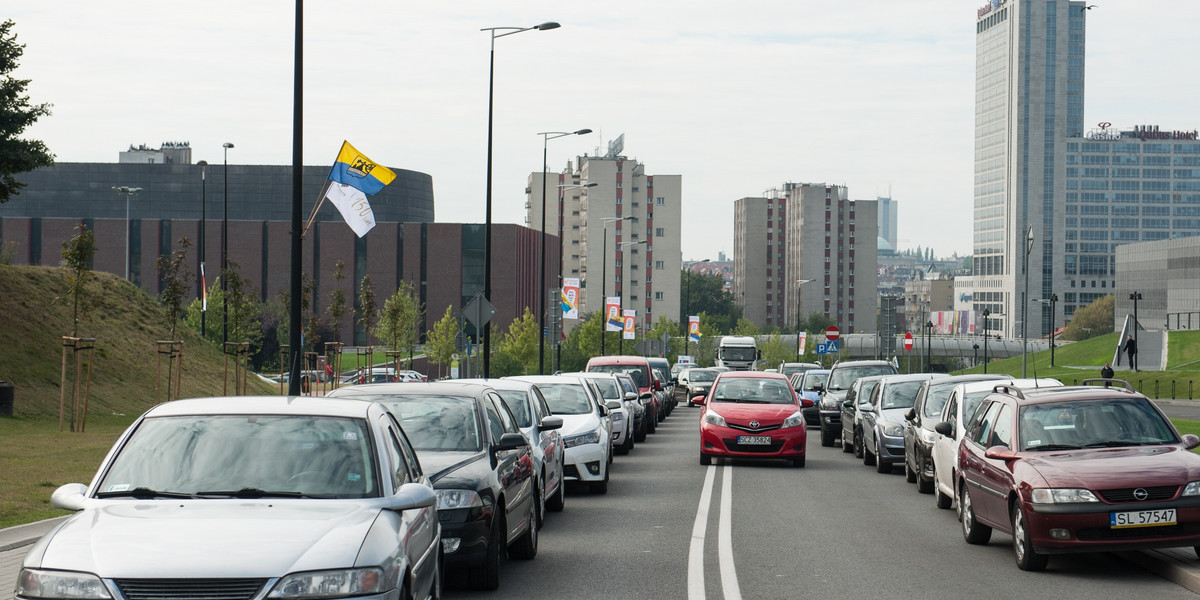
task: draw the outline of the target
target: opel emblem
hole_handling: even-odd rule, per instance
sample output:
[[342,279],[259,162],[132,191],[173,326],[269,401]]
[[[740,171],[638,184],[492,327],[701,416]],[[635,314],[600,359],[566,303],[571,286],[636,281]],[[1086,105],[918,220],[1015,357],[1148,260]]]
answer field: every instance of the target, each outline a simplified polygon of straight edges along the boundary
[[[749,424],[750,427],[755,429],[759,428],[761,422],[757,421],[751,421]],[[1144,495],[1144,490],[1143,493]]]
[[1143,501],[1148,500],[1149,494],[1144,488],[1138,488],[1133,491],[1133,495],[1134,499],[1139,501]]

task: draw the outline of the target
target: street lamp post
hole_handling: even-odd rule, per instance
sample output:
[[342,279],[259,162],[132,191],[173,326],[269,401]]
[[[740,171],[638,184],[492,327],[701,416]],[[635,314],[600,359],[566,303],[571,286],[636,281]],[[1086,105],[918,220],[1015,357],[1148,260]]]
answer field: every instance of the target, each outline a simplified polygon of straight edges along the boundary
[[126,196],[125,227],[126,231],[125,256],[125,277],[127,281],[131,281],[130,276],[131,267],[130,248],[131,229],[130,214],[130,196],[136,196],[143,188],[126,186],[114,186],[110,189]]
[[1056,328],[1055,321],[1055,305],[1058,300],[1057,295],[1052,293],[1048,299],[1032,299],[1033,302],[1037,302],[1041,304],[1048,304],[1050,307],[1050,359],[1050,367],[1053,368],[1055,364],[1055,332]]
[[[1029,257],[1034,243],[1033,228],[1031,224],[1027,230],[1025,238],[1024,273],[1024,289],[1023,298],[1029,299]],[[1021,302],[1022,318],[1022,378],[1027,377],[1027,328],[1028,321],[1027,316],[1028,302]]]
[[222,351],[225,352],[225,346],[228,342],[228,302],[226,270],[228,269],[228,162],[228,150],[234,148],[234,144],[225,141],[223,145],[224,159],[223,173],[224,177],[222,243],[222,252],[220,278],[222,293],[222,338],[223,342]]
[[205,267],[206,252],[206,168],[208,163],[202,160],[197,163],[201,167],[202,192],[200,231],[198,248],[199,256],[199,263],[201,294],[201,327],[202,339],[206,336],[206,308],[204,299],[206,295],[204,271]]
[[690,310],[690,282],[692,271],[692,267],[697,264],[710,262],[711,259],[704,259],[696,263],[687,268],[687,289],[685,305],[685,314],[681,316],[681,322],[684,334],[685,346],[684,355],[689,355],[688,349],[690,340],[690,333],[688,329]]
[[[1142,299],[1142,293],[1134,291],[1136,292],[1131,293],[1129,297],[1133,302],[1133,311],[1134,315],[1133,324],[1133,337],[1136,349],[1137,348],[1139,323],[1138,316],[1138,301]],[[1131,360],[1130,368],[1133,369],[1134,367]]]
[[972,366],[978,366],[978,356],[979,344],[974,342],[973,347],[973,361]]
[[989,327],[989,318],[991,314],[990,309],[984,309],[982,313],[984,318],[984,360],[983,365],[985,374],[987,373],[988,365],[988,349]]
[[[622,275],[621,284],[618,290],[619,302],[621,313],[622,323],[624,323],[624,302],[625,272],[624,262],[623,247],[646,244],[648,240],[640,240],[635,242],[624,242],[620,243],[618,250],[622,252]],[[622,326],[622,331],[619,336],[619,355],[623,355],[623,349],[624,329]]]
[[[548,159],[548,140],[571,135],[580,135],[591,133],[591,129],[581,129],[573,132],[539,132],[543,137],[544,150],[543,155],[542,188],[540,240],[540,273],[539,277],[541,294],[539,313],[539,324],[541,331],[539,343],[538,374],[544,374],[544,360],[545,342],[548,332],[546,325],[547,314],[546,301],[549,292],[546,286],[546,249],[545,245],[546,225],[546,203]],[[559,274],[561,278],[561,254]]]
[[931,372],[931,343],[933,324],[931,321],[927,321],[924,326],[925,332],[925,350],[926,366],[923,372]]
[[[492,166],[494,75],[494,55],[495,39],[531,30],[546,30],[558,28],[559,24],[555,22],[546,22],[532,27],[503,27],[481,28],[481,31],[488,31],[491,39],[489,74],[487,151],[485,208],[485,252],[484,256],[485,268],[484,296],[486,300],[491,301],[491,275],[492,223]],[[483,327],[483,378],[490,378],[491,324],[489,320]]]
[[602,319],[600,333],[600,354],[605,356],[605,340],[607,332],[607,320],[608,322],[606,289],[607,273],[607,223],[627,220],[631,220],[633,216],[626,216],[624,217],[602,218],[602,260],[601,279],[602,285],[601,292],[600,305],[602,308]]
[[797,301],[796,330],[796,358],[797,362],[801,362],[801,344],[800,340],[802,312],[801,311],[801,290],[803,285],[815,281],[811,279],[801,279],[797,281]]

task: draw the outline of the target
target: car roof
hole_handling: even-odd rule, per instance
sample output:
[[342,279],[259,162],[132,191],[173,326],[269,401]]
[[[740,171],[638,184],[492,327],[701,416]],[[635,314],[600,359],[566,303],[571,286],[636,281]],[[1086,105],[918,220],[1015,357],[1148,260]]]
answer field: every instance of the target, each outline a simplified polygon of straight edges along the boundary
[[1147,397],[1129,387],[1122,387],[1114,381],[1114,385],[1110,387],[1091,385],[1065,386],[1054,386],[1034,389],[1020,388],[1015,395],[1019,404],[1029,404],[1062,401],[1081,401],[1111,399],[1145,398]]
[[964,382],[959,384],[964,394],[968,393],[991,390],[998,386],[1008,386],[1020,388],[1024,391],[1046,387],[1062,388],[1063,384],[1058,380],[1050,378],[1025,379],[1008,377],[1001,377],[991,380]]
[[506,377],[504,378],[536,384],[541,383],[582,384],[579,375],[564,374],[560,375],[530,375]]
[[857,360],[855,361],[840,361],[834,364],[831,368],[831,370],[835,369],[839,367],[860,366],[892,365],[891,361],[883,360]]
[[183,399],[160,404],[147,411],[145,416],[150,417],[210,414],[266,414],[324,416],[365,418],[372,403],[356,398],[345,398],[331,399],[327,397],[305,396],[240,396],[238,397],[218,397]]
[[719,375],[719,379],[742,378],[780,379],[787,382],[788,378],[782,374],[777,372],[763,371],[726,371]]
[[852,386],[856,383],[861,382],[865,383],[870,382],[875,382],[891,375],[873,375],[871,376],[866,376],[857,378],[851,385]]
[[908,374],[903,374],[883,375],[880,382],[885,385],[895,383],[914,381],[921,381],[939,379],[948,377],[947,375],[938,373],[912,373]]
[[421,395],[438,394],[477,397],[488,387],[477,383],[463,383],[455,381],[440,381],[436,382],[406,382],[372,383],[341,387],[330,392],[325,398],[367,395]]
[[811,370],[796,374],[806,377],[813,375],[827,374],[832,371],[829,369],[809,369]]
[[469,384],[476,384],[489,386],[497,390],[510,390],[527,391],[532,388],[535,384],[528,382],[515,379],[497,378],[467,378],[453,381]]
[[642,365],[649,365],[648,359],[640,356],[618,355],[607,355],[603,356],[593,357],[588,360],[587,365]]
[[1009,379],[1006,376],[977,373],[978,374],[970,374],[954,375],[942,378],[931,379],[927,385],[930,387],[939,386],[951,386],[966,382],[989,381],[994,381],[1000,379]]

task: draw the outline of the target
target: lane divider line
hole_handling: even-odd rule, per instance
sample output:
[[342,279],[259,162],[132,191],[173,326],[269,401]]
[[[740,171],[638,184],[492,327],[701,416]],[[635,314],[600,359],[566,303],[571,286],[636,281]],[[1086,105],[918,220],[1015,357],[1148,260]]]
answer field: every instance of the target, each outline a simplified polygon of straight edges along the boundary
[[688,600],[705,600],[704,569],[704,545],[713,485],[715,478],[715,467],[710,465],[707,469],[690,542],[688,562]]
[[742,600],[734,562],[731,537],[732,477],[732,465],[723,465],[723,471],[718,532],[718,554],[722,588],[725,600]]

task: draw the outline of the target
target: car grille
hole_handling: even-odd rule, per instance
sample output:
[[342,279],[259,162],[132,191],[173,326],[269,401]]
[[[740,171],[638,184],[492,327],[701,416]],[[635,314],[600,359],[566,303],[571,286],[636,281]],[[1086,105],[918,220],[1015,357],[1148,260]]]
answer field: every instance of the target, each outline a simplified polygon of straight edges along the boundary
[[119,579],[115,581],[127,600],[248,600],[255,597],[266,583],[268,579]]
[[757,428],[752,428],[748,426],[727,423],[727,427],[750,433],[758,433],[780,429],[781,425],[770,425]]
[[[1174,498],[1178,490],[1178,486],[1161,486],[1157,487],[1133,488],[1107,490],[1098,491],[1105,501],[1112,503],[1122,503],[1148,501],[1157,501],[1168,500]],[[1134,491],[1142,488],[1147,494],[1146,498],[1141,499],[1135,498]]]
[[1104,528],[1081,529],[1076,534],[1079,540],[1086,541],[1113,541],[1136,540],[1149,540],[1181,536],[1187,536],[1200,534],[1200,524],[1194,523],[1187,523],[1182,525],[1147,527],[1115,528],[1117,529]]
[[735,438],[731,440],[728,439],[723,441],[728,451],[754,453],[754,452],[767,453],[775,453],[779,452],[783,444],[783,440],[774,441],[769,445],[754,444],[748,445],[738,444]]

